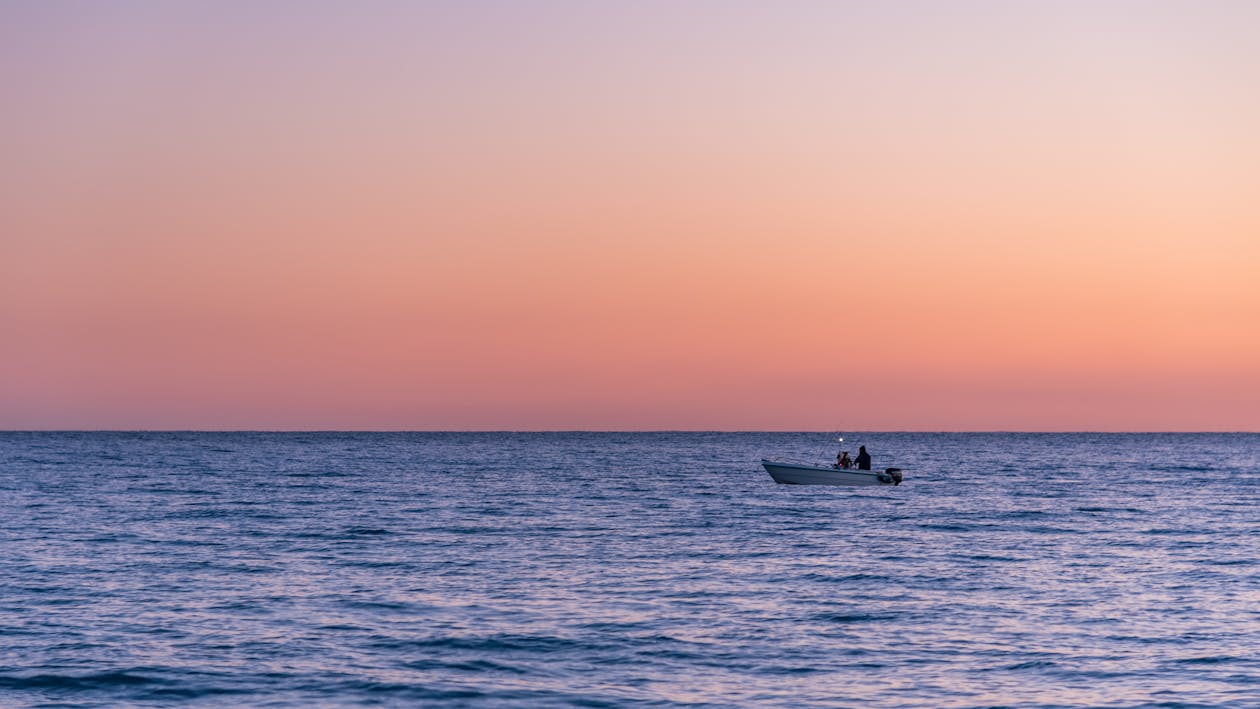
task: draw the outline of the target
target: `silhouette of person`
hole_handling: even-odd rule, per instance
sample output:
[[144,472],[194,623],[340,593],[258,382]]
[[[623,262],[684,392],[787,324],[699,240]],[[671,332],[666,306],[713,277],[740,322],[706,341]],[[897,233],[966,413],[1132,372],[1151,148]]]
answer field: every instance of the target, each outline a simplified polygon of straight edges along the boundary
[[859,451],[856,460],[857,465],[860,470],[871,470],[871,458],[864,445],[859,447]]
[[849,456],[848,451],[842,451],[838,456],[836,467],[840,469],[847,469],[851,468],[853,463]]

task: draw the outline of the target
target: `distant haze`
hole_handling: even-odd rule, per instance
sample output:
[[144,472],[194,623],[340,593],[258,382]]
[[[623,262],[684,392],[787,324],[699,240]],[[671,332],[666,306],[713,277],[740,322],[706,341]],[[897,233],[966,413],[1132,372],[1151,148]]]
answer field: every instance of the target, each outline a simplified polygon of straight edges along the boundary
[[43,2],[0,4],[0,428],[1076,430],[1260,430],[1260,3],[1246,2]]

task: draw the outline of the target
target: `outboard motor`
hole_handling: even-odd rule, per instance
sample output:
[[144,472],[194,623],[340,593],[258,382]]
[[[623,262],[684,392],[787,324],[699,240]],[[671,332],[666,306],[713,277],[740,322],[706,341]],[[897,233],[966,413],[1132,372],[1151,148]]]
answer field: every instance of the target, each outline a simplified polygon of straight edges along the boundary
[[885,474],[890,478],[894,485],[900,485],[903,479],[901,468],[894,468],[890,467],[885,469]]

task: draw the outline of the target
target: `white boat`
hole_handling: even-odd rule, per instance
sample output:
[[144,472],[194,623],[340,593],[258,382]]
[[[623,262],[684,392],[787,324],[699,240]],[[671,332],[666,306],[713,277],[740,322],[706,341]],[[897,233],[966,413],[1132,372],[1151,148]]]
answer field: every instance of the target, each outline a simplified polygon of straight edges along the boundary
[[902,480],[901,468],[887,468],[881,471],[851,469],[844,469],[828,466],[773,461],[762,459],[761,463],[776,482],[782,484],[851,486],[876,485],[899,485]]

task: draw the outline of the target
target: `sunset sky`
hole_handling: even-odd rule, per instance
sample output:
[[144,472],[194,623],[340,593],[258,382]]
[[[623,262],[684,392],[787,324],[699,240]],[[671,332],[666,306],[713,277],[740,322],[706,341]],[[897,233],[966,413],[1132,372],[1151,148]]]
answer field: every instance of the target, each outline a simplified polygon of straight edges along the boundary
[[887,1],[381,2],[56,2],[7,0],[0,15],[0,429],[283,429],[1260,430],[1260,2]]

